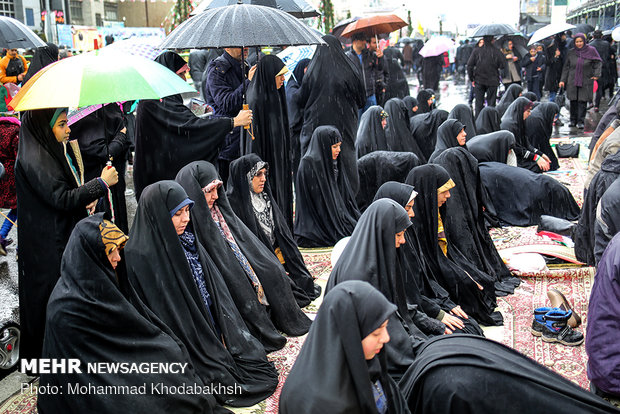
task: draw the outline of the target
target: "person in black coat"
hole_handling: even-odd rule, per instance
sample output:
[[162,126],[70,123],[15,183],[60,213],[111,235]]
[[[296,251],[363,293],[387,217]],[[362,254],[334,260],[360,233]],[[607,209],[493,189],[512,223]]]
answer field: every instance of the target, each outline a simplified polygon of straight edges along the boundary
[[72,137],[76,138],[80,147],[85,169],[84,173],[86,181],[96,177],[109,161],[119,173],[119,182],[110,189],[110,194],[105,197],[98,203],[97,211],[105,211],[115,224],[124,232],[129,232],[125,194],[126,185],[124,175],[125,177],[127,155],[131,144],[126,134],[127,129],[121,108],[115,103],[110,103],[76,122],[71,126],[72,132]]
[[286,95],[288,107],[288,117],[290,130],[293,173],[295,177],[302,155],[301,150],[300,135],[303,122],[304,108],[299,106],[298,99],[298,94],[301,88],[303,82],[303,78],[311,60],[309,59],[302,59],[296,65],[292,75],[286,83]]
[[437,56],[424,57],[422,60],[422,83],[425,89],[429,89],[435,91],[439,91],[439,82],[444,62],[443,55]]
[[497,92],[497,88],[499,84],[499,72],[505,65],[505,58],[501,51],[493,45],[493,36],[484,36],[484,46],[475,48],[468,61],[467,66],[468,77],[473,82],[476,103],[475,104],[475,114],[477,117],[484,105],[485,98],[488,106],[495,106]]
[[616,179],[609,187],[602,196],[597,207],[594,229],[594,253],[595,265],[598,266],[604,251],[611,240],[620,230],[620,181]]
[[553,41],[547,48],[546,51],[547,69],[544,82],[544,87],[549,93],[549,100],[554,101],[559,88],[559,82],[561,77],[563,65],[566,55],[567,50],[566,47],[566,41],[563,41],[561,34],[556,34]]
[[536,106],[531,112],[530,116],[525,120],[526,136],[533,147],[539,149],[540,152],[548,157],[550,165],[549,171],[553,171],[559,169],[559,162],[549,142],[553,131],[553,124],[555,117],[559,114],[560,109],[556,103],[552,102],[543,102]]
[[486,106],[488,107],[483,108],[481,112],[475,122],[477,135],[481,135],[491,133],[500,130],[501,117],[496,107],[490,107]]
[[268,249],[272,251],[285,268],[292,281],[308,296],[309,300],[315,300],[320,294],[321,288],[313,282],[314,280],[307,269],[302,256],[277,202],[272,195],[271,185],[268,179],[270,166],[255,154],[249,154],[232,162],[230,168],[230,179],[228,184],[227,195],[233,210],[237,216]]
[[525,76],[527,83],[528,92],[533,92],[536,96],[539,101],[541,97],[540,93],[543,80],[544,82],[544,77],[546,66],[546,60],[544,54],[541,52],[537,52],[537,46],[534,44],[529,47],[529,53],[523,57],[521,65],[525,70]]
[[389,47],[384,50],[384,65],[388,72],[387,81],[383,98],[383,102],[386,102],[390,99],[396,97],[402,99],[409,95],[409,86],[405,74],[401,65],[398,61],[403,62],[404,58],[400,50],[394,47]]
[[247,92],[247,100],[253,115],[252,131],[253,136],[246,139],[242,144],[244,148],[243,154],[254,153],[270,165],[273,188],[273,196],[281,210],[288,228],[293,229],[293,181],[292,150],[285,88],[283,87],[284,81],[284,75],[288,70],[282,61],[276,55],[267,55],[258,62],[256,72]]
[[188,64],[190,72],[190,75],[194,84],[195,89],[201,94],[203,94],[203,85],[206,78],[206,70],[209,63],[223,54],[224,51],[220,49],[199,49],[191,51],[188,60]]
[[358,70],[365,87],[366,94],[365,97],[365,103],[358,113],[358,119],[371,105],[377,105],[376,88],[377,81],[384,69],[384,65],[383,52],[378,49],[376,53],[367,47],[368,41],[366,33],[357,33],[352,36],[352,48],[345,54]]
[[[249,86],[249,82],[253,79],[255,67],[248,68],[247,64],[242,69],[242,54],[247,58],[248,50],[239,48],[225,48],[225,53],[210,62],[205,72],[202,92],[203,100],[214,109],[214,117],[233,118],[242,110],[245,92]],[[218,145],[217,166],[225,182],[228,177],[228,167],[231,161],[240,156],[240,147],[241,125],[235,125],[226,137],[224,142]],[[207,160],[214,162],[216,160]],[[247,72],[247,80],[245,75]]]
[[[137,200],[145,186],[164,179],[173,179],[181,168],[192,161],[201,160],[216,162],[220,148],[230,137],[230,133],[237,127],[251,123],[251,111],[241,111],[234,118],[222,117],[200,118],[196,116],[184,105],[182,95],[178,94],[158,100],[142,100],[138,105],[136,120],[136,144],[134,170],[134,186]],[[175,73],[186,66],[185,62],[178,54],[166,51],[155,60]]]
[[375,151],[392,151],[392,149],[388,144],[385,128],[387,127],[387,121],[389,117],[388,113],[379,106],[371,106],[362,116],[359,123],[355,145],[358,159],[366,155]]
[[[343,50],[340,41],[332,35],[327,35],[323,37],[327,44],[318,46],[306,73],[298,98],[299,107],[303,109],[303,124],[300,137],[302,158],[304,156],[316,129],[320,126],[333,126],[337,128],[342,138],[342,151],[341,155],[343,171],[347,176],[353,194],[357,194],[359,187],[359,179],[357,170],[355,144],[358,122],[358,109],[363,108],[366,100],[366,93],[361,73],[353,60],[349,59]],[[371,88],[374,92],[374,83]]]
[[94,211],[98,199],[107,194],[108,188],[118,183],[118,173],[114,167],[105,167],[99,176],[85,182],[82,160],[77,142],[68,142],[70,130],[67,124],[67,108],[51,108],[23,112],[20,133],[20,142],[15,169],[16,190],[18,201],[17,210],[19,219],[18,236],[19,243],[18,270],[21,336],[20,341],[20,355],[22,359],[40,358],[43,341],[47,301],[60,275],[62,254],[73,229],[77,222]]
[[161,414],[172,411],[187,414],[231,413],[218,405],[214,396],[207,394],[168,394],[153,392],[152,388],[161,383],[171,387],[203,387],[207,385],[196,374],[194,368],[189,366],[190,360],[187,349],[164,323],[143,304],[128,280],[121,252],[128,238],[112,223],[104,219],[102,214],[97,214],[79,221],[72,233],[64,253],[61,276],[50,297],[47,312],[46,332],[43,350],[43,358],[60,359],[77,359],[83,364],[107,361],[117,363],[163,363],[186,364],[184,370],[178,373],[154,372],[133,372],[120,375],[112,375],[93,372],[43,374],[39,380],[42,387],[57,387],[66,391],[68,386],[93,387],[105,386],[134,387],[145,384],[146,395],[138,397],[129,393],[119,393],[113,396],[97,393],[59,394],[39,393],[37,400],[38,413],[96,412],[101,413],[135,412],[139,405],[141,411],[156,414]]

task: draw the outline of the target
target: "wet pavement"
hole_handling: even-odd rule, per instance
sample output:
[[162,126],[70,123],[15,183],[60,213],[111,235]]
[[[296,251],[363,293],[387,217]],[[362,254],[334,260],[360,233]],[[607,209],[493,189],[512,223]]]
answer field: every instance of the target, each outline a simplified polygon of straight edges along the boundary
[[[9,235],[15,242],[7,248],[7,256],[0,256],[0,322],[7,320],[19,322],[17,276],[17,263],[16,259],[17,249],[17,232],[14,226]],[[438,108],[449,111],[457,104],[463,103],[467,104],[468,93],[468,84],[462,80],[453,80],[452,75],[440,81],[440,91],[438,95]],[[0,381],[0,403],[19,390],[22,383],[29,380],[28,376],[15,372]],[[568,127],[568,112],[567,108],[562,108],[561,113],[564,126],[554,129],[553,137],[564,137],[587,136],[592,134],[577,129]],[[126,196],[130,228],[138,205],[132,192]],[[410,95],[416,97],[419,87],[417,77],[409,76]],[[127,188],[133,189],[132,168],[130,165],[126,176]],[[603,99],[598,115],[599,119],[607,109],[607,99]],[[3,213],[7,214],[9,210],[3,210]],[[0,220],[5,219],[0,216]]]

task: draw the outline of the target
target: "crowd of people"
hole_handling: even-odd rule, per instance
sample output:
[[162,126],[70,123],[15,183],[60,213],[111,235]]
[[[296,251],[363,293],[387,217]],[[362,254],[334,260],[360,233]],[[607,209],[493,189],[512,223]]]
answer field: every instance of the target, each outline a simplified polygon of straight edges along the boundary
[[[164,51],[154,60],[183,78],[194,62],[205,69],[195,75],[202,96],[214,114],[198,118],[177,94],[157,100],[108,104],[70,126],[67,108],[38,109],[20,113],[20,120],[0,118],[0,160],[5,165],[7,193],[0,192],[11,223],[19,219],[20,358],[74,358],[86,362],[178,362],[189,366],[180,376],[160,373],[113,375],[67,373],[40,375],[40,387],[74,384],[119,387],[135,384],[219,385],[224,391],[213,394],[79,395],[39,394],[40,413],[95,411],[207,413],[254,405],[275,393],[279,372],[266,354],[284,348],[288,338],[309,334],[281,392],[279,412],[335,413],[616,412],[612,405],[511,349],[485,339],[481,326],[503,325],[496,298],[514,293],[520,282],[503,262],[489,234],[489,226],[540,224],[542,215],[575,222],[576,255],[598,268],[589,315],[588,372],[598,394],[620,396],[620,378],[612,362],[617,356],[616,336],[601,334],[618,327],[618,214],[620,103],[611,106],[591,147],[590,180],[582,210],[567,187],[544,172],[560,168],[550,140],[560,107],[551,101],[541,103],[542,73],[562,68],[555,80],[571,101],[571,121],[582,122],[583,103],[593,100],[592,81],[601,77],[599,52],[577,33],[572,49],[555,43],[554,57],[565,61],[560,68],[534,47],[519,61],[509,43],[504,54],[485,37],[484,46],[457,53],[457,63],[465,61],[476,95],[476,111],[461,103],[448,112],[437,108],[435,80],[425,80],[416,97],[411,98],[398,50],[377,50],[376,39],[356,35],[348,52],[335,36],[326,35],[311,59],[299,62],[285,86],[286,65],[275,55],[262,56],[252,67],[244,61],[248,50],[230,48],[186,61],[174,51]],[[532,329],[549,342],[577,346],[584,340],[567,311],[552,309],[534,316]],[[345,243],[323,292],[306,265],[298,247],[328,247]],[[133,185],[138,205],[132,224],[127,214],[125,168],[133,151]],[[24,77],[58,59],[58,49],[51,45],[38,49]],[[500,69],[506,68],[510,85],[495,108]],[[314,322],[301,310],[324,293],[324,298]],[[0,246],[6,249],[9,223],[0,228]],[[520,81],[526,80],[529,93],[524,93]]]

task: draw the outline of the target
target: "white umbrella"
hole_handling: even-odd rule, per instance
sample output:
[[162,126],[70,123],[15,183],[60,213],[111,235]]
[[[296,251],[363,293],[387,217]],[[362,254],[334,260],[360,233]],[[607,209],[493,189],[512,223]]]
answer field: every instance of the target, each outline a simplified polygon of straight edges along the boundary
[[438,56],[448,51],[454,47],[455,43],[450,39],[446,37],[439,37],[434,37],[427,41],[419,52],[420,55],[424,57]]
[[556,23],[554,24],[550,24],[541,28],[533,33],[531,38],[528,44],[528,46],[547,38],[556,34],[569,30],[574,29],[576,26],[566,23]]
[[287,67],[288,71],[285,75],[285,79],[288,83],[288,81],[299,61],[305,58],[311,59],[313,56],[316,49],[316,45],[306,45],[302,46],[294,46],[288,47],[277,55],[283,62]]

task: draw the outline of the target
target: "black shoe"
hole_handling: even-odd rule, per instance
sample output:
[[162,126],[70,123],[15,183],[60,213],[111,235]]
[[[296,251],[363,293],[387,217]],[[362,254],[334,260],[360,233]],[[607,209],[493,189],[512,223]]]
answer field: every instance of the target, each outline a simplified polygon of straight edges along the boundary
[[568,320],[572,315],[572,311],[565,312],[559,309],[555,309],[544,315],[545,324],[542,330],[542,340],[551,343],[557,342],[564,345],[575,346],[581,345],[584,341],[584,337],[582,333],[572,329],[568,324]]
[[580,129],[584,129],[584,124],[583,122],[579,122],[577,125],[577,128]]
[[555,121],[554,124],[554,125],[559,127],[564,125],[564,123],[560,120],[559,119]]
[[576,124],[575,123],[571,121],[568,126],[571,128],[577,127],[576,126]]

